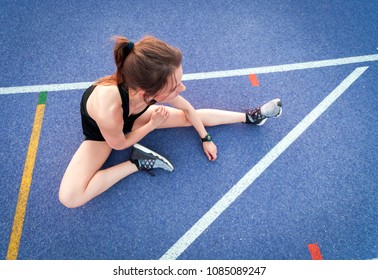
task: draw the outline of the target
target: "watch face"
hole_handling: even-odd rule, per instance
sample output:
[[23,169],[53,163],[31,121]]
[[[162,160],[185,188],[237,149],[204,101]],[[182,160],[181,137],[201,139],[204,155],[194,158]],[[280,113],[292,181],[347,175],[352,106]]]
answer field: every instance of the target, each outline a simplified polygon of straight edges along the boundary
[[202,142],[211,142],[212,140],[212,138],[210,134],[207,135],[203,138],[201,138]]

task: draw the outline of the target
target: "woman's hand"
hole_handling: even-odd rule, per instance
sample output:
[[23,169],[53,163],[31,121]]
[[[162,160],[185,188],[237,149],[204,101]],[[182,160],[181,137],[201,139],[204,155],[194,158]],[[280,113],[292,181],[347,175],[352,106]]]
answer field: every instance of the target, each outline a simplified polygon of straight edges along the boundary
[[159,127],[168,117],[169,116],[169,112],[166,108],[165,106],[159,106],[152,112],[151,117],[149,123],[155,128]]
[[204,151],[207,156],[209,160],[214,161],[216,160],[217,156],[217,148],[215,144],[211,141],[212,142],[203,142],[203,147]]

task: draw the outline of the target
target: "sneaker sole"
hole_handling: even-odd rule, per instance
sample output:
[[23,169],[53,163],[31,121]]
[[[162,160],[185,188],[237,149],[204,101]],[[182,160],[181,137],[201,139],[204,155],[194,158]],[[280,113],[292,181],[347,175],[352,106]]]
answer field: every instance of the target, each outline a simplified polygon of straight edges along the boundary
[[[282,103],[280,99],[273,99],[275,100],[271,100],[277,102],[276,105],[279,107],[279,111],[277,115],[271,118],[277,118],[281,116],[282,114]],[[270,118],[265,118],[265,119],[260,122],[261,123],[256,124],[257,126],[261,126]]]
[[134,144],[133,146],[134,148],[139,150],[147,154],[151,154],[156,157],[160,160],[164,162],[165,164],[169,166],[170,169],[162,168],[168,171],[172,172],[174,169],[173,165],[169,162],[169,160],[157,153],[139,144]]

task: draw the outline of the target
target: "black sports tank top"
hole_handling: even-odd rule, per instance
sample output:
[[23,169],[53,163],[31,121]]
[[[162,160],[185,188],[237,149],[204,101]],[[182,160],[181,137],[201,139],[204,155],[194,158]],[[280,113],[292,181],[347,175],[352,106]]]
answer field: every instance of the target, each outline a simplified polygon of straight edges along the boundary
[[[89,97],[92,93],[96,86],[97,85],[92,85],[85,91],[82,97],[80,109],[81,113],[81,117],[82,123],[83,133],[85,136],[85,140],[105,141],[97,124],[89,115],[86,108],[87,101]],[[138,114],[129,116],[129,97],[128,90],[123,88],[120,84],[118,87],[122,101],[123,117],[124,122],[123,129],[124,134],[131,132],[134,123],[136,119],[144,113],[150,106],[146,106],[146,108]]]

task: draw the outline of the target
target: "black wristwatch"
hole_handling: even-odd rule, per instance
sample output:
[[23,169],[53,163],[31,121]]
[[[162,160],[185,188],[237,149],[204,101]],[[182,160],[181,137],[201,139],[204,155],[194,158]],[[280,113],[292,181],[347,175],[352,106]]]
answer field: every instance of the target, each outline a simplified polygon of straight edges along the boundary
[[208,134],[203,138],[201,138],[201,141],[204,142],[211,142],[212,140],[212,138],[210,134]]

